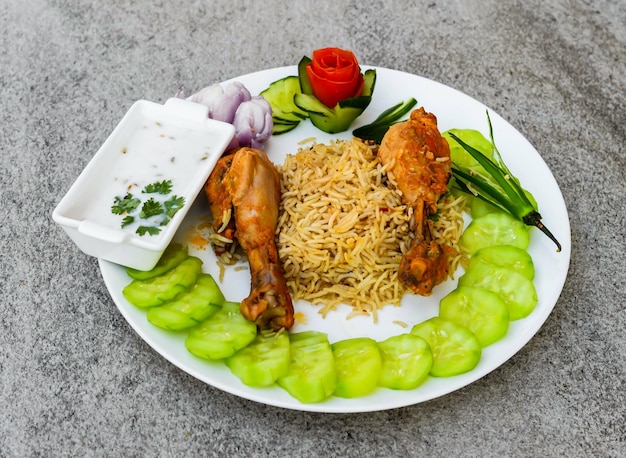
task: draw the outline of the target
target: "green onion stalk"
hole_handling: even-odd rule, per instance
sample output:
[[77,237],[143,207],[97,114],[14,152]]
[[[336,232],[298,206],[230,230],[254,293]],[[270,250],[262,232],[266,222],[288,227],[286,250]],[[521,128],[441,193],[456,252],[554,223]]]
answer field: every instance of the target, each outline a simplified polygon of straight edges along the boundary
[[490,159],[476,149],[466,143],[451,132],[450,136],[463,147],[465,151],[473,157],[485,171],[485,175],[478,173],[474,170],[452,163],[452,172],[457,187],[462,191],[479,198],[509,213],[529,226],[535,226],[554,242],[557,247],[557,252],[561,252],[561,246],[559,242],[546,226],[541,222],[542,218],[536,207],[532,204],[517,178],[513,175],[505,164],[495,144],[491,120],[487,110],[487,115],[491,141],[494,148],[494,160]]
[[400,121],[402,117],[406,115],[417,103],[416,99],[412,98],[406,101],[398,103],[382,112],[372,123],[359,127],[352,132],[354,136],[363,140],[369,140],[380,144],[385,133],[386,133],[390,126]]

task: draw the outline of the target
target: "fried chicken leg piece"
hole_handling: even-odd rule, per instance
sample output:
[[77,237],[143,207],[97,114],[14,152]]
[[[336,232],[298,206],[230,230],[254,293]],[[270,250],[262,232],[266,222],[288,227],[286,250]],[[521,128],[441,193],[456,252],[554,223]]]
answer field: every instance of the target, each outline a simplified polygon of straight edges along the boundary
[[401,283],[417,294],[428,295],[432,292],[432,288],[446,279],[448,274],[448,249],[431,240],[428,221],[428,216],[437,212],[437,202],[440,196],[447,192],[447,184],[451,174],[450,152],[448,143],[440,134],[437,125],[437,118],[431,113],[426,113],[422,107],[413,111],[408,120],[391,126],[383,138],[378,153],[379,160],[385,165],[390,164],[389,171],[393,176],[402,195],[403,202],[412,208],[415,222],[415,237],[413,243],[401,261],[399,276]]
[[214,229],[219,233],[231,239],[236,239],[247,254],[251,273],[251,291],[249,296],[241,302],[241,312],[249,320],[254,322],[261,328],[279,329],[292,327],[294,320],[293,305],[280,264],[274,238],[277,224],[280,199],[280,178],[277,170],[262,150],[250,148],[240,148],[220,159],[206,183],[205,192],[211,208]]

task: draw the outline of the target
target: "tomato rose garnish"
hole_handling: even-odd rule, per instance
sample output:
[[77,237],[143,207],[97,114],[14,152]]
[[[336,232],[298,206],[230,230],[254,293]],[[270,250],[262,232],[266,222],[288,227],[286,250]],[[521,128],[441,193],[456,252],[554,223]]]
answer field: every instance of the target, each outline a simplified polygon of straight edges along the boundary
[[360,95],[363,89],[364,81],[358,62],[354,54],[350,51],[337,48],[323,48],[312,52],[312,61],[307,65],[306,69],[313,93],[324,105],[331,108],[335,107],[339,101]]
[[370,104],[376,81],[376,69],[370,67],[362,74],[356,58],[352,52],[334,48],[323,48],[313,52],[313,59],[304,55],[297,65],[298,77],[286,76],[272,83],[261,94],[272,106],[273,134],[279,135],[290,131],[308,118],[313,125],[324,132],[332,134],[346,131]]

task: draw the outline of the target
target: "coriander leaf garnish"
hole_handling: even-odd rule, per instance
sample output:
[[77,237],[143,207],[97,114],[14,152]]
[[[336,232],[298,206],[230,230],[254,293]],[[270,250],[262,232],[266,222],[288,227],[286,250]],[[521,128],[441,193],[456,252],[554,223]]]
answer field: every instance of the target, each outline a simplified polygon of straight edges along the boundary
[[166,215],[171,218],[184,206],[184,198],[174,195],[164,203],[166,210]]
[[162,204],[154,200],[154,198],[150,198],[143,204],[139,216],[144,219],[162,214],[164,212]]
[[111,208],[112,213],[115,214],[121,215],[125,213],[129,213],[136,209],[141,203],[139,199],[134,197],[131,193],[127,193],[123,198],[116,196],[114,200],[114,204]]
[[141,235],[145,235],[146,233],[152,236],[152,235],[156,235],[160,233],[161,229],[157,227],[153,226],[139,226],[136,231],[137,234]]
[[146,185],[142,193],[156,193],[165,195],[170,193],[172,189],[172,180],[164,180],[159,182],[158,181],[150,184]]
[[435,213],[428,216],[428,219],[434,222],[438,222],[440,218],[440,214],[439,211]]
[[121,222],[121,227],[124,228],[133,224],[136,222],[140,224],[145,220],[155,217],[160,217],[146,222],[147,225],[139,225],[135,232],[140,235],[158,235],[161,231],[161,227],[166,226],[174,215],[185,205],[185,199],[176,195],[170,195],[173,189],[172,180],[163,180],[154,182],[145,186],[142,191],[142,194],[150,194],[155,195],[146,200],[136,197],[129,192],[124,196],[116,196],[114,199],[114,205],[110,208],[113,214],[124,216]]
[[123,218],[121,225],[122,229],[123,228],[133,223],[135,220],[134,216],[127,215],[127,216]]

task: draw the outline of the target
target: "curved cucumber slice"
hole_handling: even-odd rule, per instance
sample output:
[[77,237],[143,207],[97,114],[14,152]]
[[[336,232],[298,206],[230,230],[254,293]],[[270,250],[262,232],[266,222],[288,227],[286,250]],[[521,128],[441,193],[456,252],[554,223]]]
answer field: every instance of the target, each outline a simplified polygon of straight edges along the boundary
[[339,397],[350,398],[362,396],[373,391],[377,386],[382,364],[381,356],[376,341],[370,338],[360,337],[339,341],[331,345],[335,361],[337,376],[337,385],[334,394]]
[[521,274],[530,280],[534,278],[535,271],[533,261],[531,256],[527,251],[517,247],[509,245],[499,245],[482,248],[478,251],[470,258],[467,270],[471,270],[476,263],[485,262],[494,264],[511,269]]
[[302,120],[307,118],[308,114],[297,106],[294,102],[295,95],[301,93],[299,80],[297,76],[293,75],[277,80],[270,84],[270,86],[259,94],[272,106],[272,116],[274,123],[273,134],[277,134],[284,133],[296,127]]
[[272,135],[278,135],[286,133],[292,130],[298,126],[300,122],[292,123],[280,123],[275,121],[273,127]]
[[285,375],[288,371],[290,360],[290,345],[288,333],[283,332],[279,334],[260,334],[247,346],[225,360],[226,364],[234,375],[238,377],[243,383],[249,386],[259,387],[270,386],[279,378]]
[[417,324],[412,328],[411,333],[420,337],[427,341],[433,354],[433,364],[429,374],[436,377],[444,377],[458,375],[472,370],[479,362],[482,351],[479,341],[471,331],[465,327],[439,317],[434,317]]
[[203,322],[197,327],[191,330],[185,341],[186,348],[194,355],[203,359],[216,360],[230,357],[239,350],[245,347],[253,341],[257,333],[257,329],[255,324],[243,317],[240,311],[240,303],[227,301],[213,316]]
[[174,268],[161,275],[144,280],[135,280],[125,287],[122,292],[125,298],[134,305],[141,308],[147,308],[161,305],[176,298],[181,294],[188,290],[196,281],[201,272],[202,262],[198,257],[187,257]]
[[528,247],[530,240],[529,233],[527,227],[524,223],[507,213],[501,212],[490,213],[473,220],[464,231],[460,239],[460,245],[471,254],[473,254],[482,248],[498,245],[512,245],[524,250]]
[[481,171],[482,167],[458,142],[451,137],[450,133],[454,134],[463,141],[472,146],[489,159],[493,159],[493,152],[494,148],[492,143],[479,131],[470,129],[451,129],[442,133],[442,137],[446,139],[449,145],[450,151],[450,156],[452,161],[460,166],[473,170]]
[[337,379],[333,354],[331,347],[326,334],[313,331],[290,334],[290,344],[291,360],[287,374],[277,379],[277,384],[287,391],[293,397],[304,403],[314,403],[323,401],[332,395],[337,385]]
[[150,308],[147,314],[147,318],[152,324],[165,329],[176,331],[187,329],[192,327],[207,319],[219,310],[224,303],[225,299],[218,285],[210,274],[201,274],[195,284],[186,292],[179,296],[176,300],[168,302],[161,306]]
[[466,271],[464,275],[459,278],[458,286],[470,286],[487,289],[499,295],[505,303],[508,309],[509,317],[511,321],[523,318],[529,315],[533,310],[538,300],[537,294],[533,282],[514,270],[493,264],[484,262],[481,262],[474,265],[472,269]]
[[439,316],[467,328],[474,333],[483,348],[497,341],[506,335],[509,325],[509,315],[507,307],[503,300],[497,294],[482,288],[461,286],[440,300]]
[[187,247],[180,244],[170,244],[165,250],[163,254],[155,266],[151,270],[145,271],[130,268],[126,268],[126,273],[134,279],[144,280],[158,276],[163,274],[180,264],[188,255],[188,251]]
[[378,384],[383,387],[399,390],[410,390],[419,386],[428,376],[433,363],[433,357],[428,343],[419,336],[411,334],[399,334],[378,343],[382,359],[382,366]]
[[472,195],[468,195],[467,206],[469,212],[473,219],[476,219],[487,214],[492,213],[502,212],[502,210],[494,205],[478,197]]

